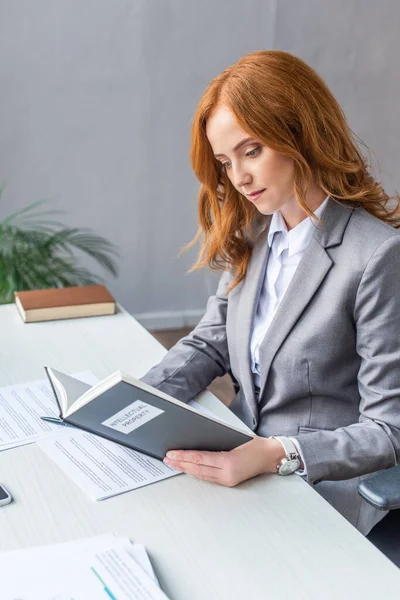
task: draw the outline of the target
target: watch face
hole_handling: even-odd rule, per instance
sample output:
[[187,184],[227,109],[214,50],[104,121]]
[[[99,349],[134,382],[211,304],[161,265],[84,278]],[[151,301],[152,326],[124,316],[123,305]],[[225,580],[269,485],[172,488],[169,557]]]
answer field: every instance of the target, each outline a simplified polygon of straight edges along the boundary
[[298,469],[300,465],[300,461],[297,459],[293,460],[288,460],[284,462],[281,465],[279,470],[279,474],[284,475],[288,475],[293,473]]

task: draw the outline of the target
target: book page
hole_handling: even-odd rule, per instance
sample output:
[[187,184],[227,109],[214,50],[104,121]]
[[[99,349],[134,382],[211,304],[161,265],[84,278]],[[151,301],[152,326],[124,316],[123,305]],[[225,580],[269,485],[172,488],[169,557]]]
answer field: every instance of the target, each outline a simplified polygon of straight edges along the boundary
[[[58,417],[58,408],[49,381],[45,379],[0,388],[0,451],[34,442],[47,437],[58,435],[65,429],[42,420],[40,416]],[[91,371],[77,373],[75,376],[89,384],[95,384],[98,380]]]
[[39,441],[38,445],[92,500],[101,500],[180,474],[159,460],[90,433],[73,428],[65,428],[63,435],[58,437]]
[[64,417],[69,408],[84,394],[88,391],[92,389],[92,386],[70,375],[68,375],[50,367],[46,367],[47,375],[53,385],[55,394],[56,394],[61,411],[61,413]]
[[[188,406],[190,406],[201,413],[202,413],[215,419],[216,417],[215,413],[205,407],[195,400],[191,400],[187,402]],[[229,422],[224,420],[219,417],[218,416],[218,420],[223,423],[225,423],[229,426],[232,426]]]

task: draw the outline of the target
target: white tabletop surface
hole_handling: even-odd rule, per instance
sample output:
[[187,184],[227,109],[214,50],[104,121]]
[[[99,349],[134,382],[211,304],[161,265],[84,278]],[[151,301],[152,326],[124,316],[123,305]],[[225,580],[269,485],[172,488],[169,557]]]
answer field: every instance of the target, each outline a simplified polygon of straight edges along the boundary
[[[118,533],[145,544],[163,588],[171,600],[307,599],[400,599],[400,571],[299,477],[262,476],[231,489],[204,482],[182,475],[100,502],[92,502],[35,444],[0,452],[0,481],[6,485],[14,497],[14,503],[0,508],[0,551],[69,540],[105,533]],[[121,310],[113,316],[27,324],[23,323],[14,305],[0,306],[0,386],[43,378],[45,364],[66,372],[93,371],[100,379],[119,369],[139,378],[166,353],[164,348],[128,314]],[[202,402],[222,417],[234,416],[208,391],[202,397]]]

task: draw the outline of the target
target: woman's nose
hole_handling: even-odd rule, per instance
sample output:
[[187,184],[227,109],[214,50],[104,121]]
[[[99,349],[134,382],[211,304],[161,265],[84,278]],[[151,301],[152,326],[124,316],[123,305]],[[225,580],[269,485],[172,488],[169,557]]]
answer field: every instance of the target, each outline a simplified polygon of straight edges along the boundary
[[235,166],[237,167],[233,167],[233,181],[232,181],[236,189],[239,189],[244,187],[245,186],[250,184],[252,180],[251,176],[252,175],[239,166]]

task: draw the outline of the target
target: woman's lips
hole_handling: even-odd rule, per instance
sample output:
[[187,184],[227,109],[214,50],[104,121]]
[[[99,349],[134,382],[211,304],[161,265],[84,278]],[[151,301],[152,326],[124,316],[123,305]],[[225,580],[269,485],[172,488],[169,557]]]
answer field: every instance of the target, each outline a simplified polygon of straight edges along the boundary
[[258,191],[248,195],[249,199],[254,202],[258,200],[264,192],[265,190],[266,189],[261,189],[263,190]]

